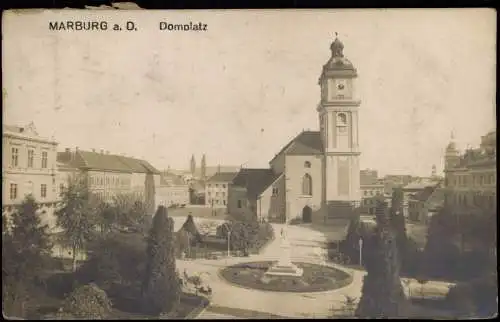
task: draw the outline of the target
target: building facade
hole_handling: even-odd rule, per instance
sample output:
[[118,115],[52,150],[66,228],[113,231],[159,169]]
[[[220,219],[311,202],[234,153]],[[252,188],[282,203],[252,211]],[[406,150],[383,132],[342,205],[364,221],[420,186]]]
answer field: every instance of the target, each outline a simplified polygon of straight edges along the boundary
[[236,172],[218,172],[208,179],[206,183],[205,196],[205,200],[207,205],[214,208],[227,208],[228,204],[229,192],[230,186],[233,180],[238,173]]
[[370,169],[360,170],[360,179],[361,201],[361,208],[360,210],[361,214],[365,214],[374,215],[377,203],[377,196],[384,196],[384,184],[378,177],[378,171]]
[[3,149],[2,158],[2,215],[9,216],[27,195],[31,194],[40,205],[40,211],[42,223],[50,225],[54,223],[54,213],[59,199],[57,183],[57,171],[56,164],[57,144],[54,140],[41,137],[37,132],[33,123],[23,127],[17,126],[3,125],[2,142]]
[[189,187],[188,183],[183,180],[181,176],[173,174],[166,172],[168,173],[162,173],[160,180],[160,185],[157,189],[156,196],[156,205],[162,205],[168,207],[173,205],[182,206],[188,205],[190,202]]
[[244,168],[235,176],[229,189],[228,208],[228,212],[231,214],[250,215],[255,214],[260,221],[283,221],[284,207],[284,195],[278,192],[284,188],[284,175],[275,173],[270,169],[252,169]]
[[496,130],[488,133],[482,137],[480,147],[475,149],[469,149],[463,153],[459,152],[453,139],[447,147],[445,154],[445,206],[454,213],[458,215],[462,214],[467,215],[479,214],[496,211],[497,202],[496,195]]
[[[156,203],[156,191],[160,184],[160,172],[150,164],[147,161],[121,155],[115,155],[101,150],[101,152],[89,151],[84,151],[77,148],[74,150],[67,149],[63,152],[57,153],[57,160],[62,172],[67,174],[72,173],[78,173],[84,176],[91,191],[101,197],[101,199],[107,202],[111,202],[114,196],[122,194],[132,194],[137,198],[145,203],[148,213],[154,214]],[[60,182],[62,189],[67,182]],[[61,175],[61,181],[64,181],[64,175]]]
[[[321,90],[319,103],[317,109],[320,131],[303,131],[282,148],[280,152],[270,161],[270,169],[260,169],[263,173],[268,172],[268,178],[275,178],[275,181],[269,180],[269,186],[251,192],[245,187],[248,201],[251,206],[254,200],[261,195],[270,194],[269,202],[272,206],[264,208],[262,216],[275,217],[287,220],[298,217],[307,222],[318,221],[325,223],[331,219],[350,216],[358,211],[361,199],[359,158],[361,153],[359,143],[358,116],[360,101],[357,97],[356,86],[357,70],[343,54],[344,45],[337,37],[330,46],[331,52],[330,58],[323,67],[319,80]],[[235,185],[235,194],[243,194],[242,187]],[[251,207],[260,208],[256,205]]]

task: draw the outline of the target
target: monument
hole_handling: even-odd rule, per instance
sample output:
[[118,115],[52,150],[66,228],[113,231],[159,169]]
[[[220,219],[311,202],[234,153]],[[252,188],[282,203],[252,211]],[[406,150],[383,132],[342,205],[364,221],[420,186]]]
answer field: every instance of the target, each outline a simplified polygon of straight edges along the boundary
[[278,262],[270,267],[266,273],[264,274],[264,278],[269,279],[275,277],[301,277],[303,274],[303,269],[298,267],[291,262],[291,246],[287,238],[286,233],[286,229],[281,229],[281,251],[280,256]]

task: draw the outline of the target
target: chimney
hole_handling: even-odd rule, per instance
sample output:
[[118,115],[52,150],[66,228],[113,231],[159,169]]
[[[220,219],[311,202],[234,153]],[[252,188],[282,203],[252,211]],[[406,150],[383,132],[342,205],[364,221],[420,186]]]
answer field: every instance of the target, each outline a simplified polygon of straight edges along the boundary
[[65,151],[67,153],[71,152],[70,151],[70,148],[66,148]]
[[95,149],[91,149],[93,150],[91,151],[95,153],[96,152]]
[[104,154],[104,149],[101,149],[101,154]]
[[75,149],[76,153],[77,152],[79,151],[79,147],[77,146]]

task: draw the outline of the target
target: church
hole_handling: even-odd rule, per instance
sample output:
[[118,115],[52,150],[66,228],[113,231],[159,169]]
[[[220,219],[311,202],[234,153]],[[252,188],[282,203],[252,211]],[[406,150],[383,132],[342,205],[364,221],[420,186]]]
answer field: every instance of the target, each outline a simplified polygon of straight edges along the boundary
[[319,131],[303,131],[287,144],[270,160],[268,169],[241,169],[234,179],[229,190],[228,212],[233,213],[249,211],[256,214],[261,219],[281,222],[299,217],[304,222],[313,222],[326,223],[331,219],[349,217],[359,206],[361,198],[360,189],[360,155],[358,123],[358,115],[360,104],[356,91],[357,70],[344,55],[344,45],[337,37],[330,46],[331,56],[323,67],[319,80],[321,91],[320,99],[316,109],[319,123]]

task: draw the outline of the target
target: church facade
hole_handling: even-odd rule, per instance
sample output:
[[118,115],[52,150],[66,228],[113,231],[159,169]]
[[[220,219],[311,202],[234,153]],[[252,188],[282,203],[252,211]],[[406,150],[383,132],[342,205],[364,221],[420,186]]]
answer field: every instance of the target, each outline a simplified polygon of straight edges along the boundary
[[[260,175],[258,180],[247,174],[243,180],[233,183],[234,189],[238,189],[237,198],[241,198],[243,190],[251,183],[252,195],[243,203],[239,200],[229,201],[229,212],[244,211],[245,206],[260,218],[278,221],[290,220],[298,217],[307,222],[326,222],[330,219],[349,216],[359,208],[361,198],[360,187],[360,167],[359,160],[361,152],[359,145],[358,115],[360,104],[356,91],[357,70],[344,55],[342,43],[337,37],[330,47],[332,55],[323,67],[319,80],[321,91],[320,101],[316,109],[319,122],[319,131],[303,131],[281,149],[270,162],[269,178]],[[230,207],[237,204],[242,207]]]

